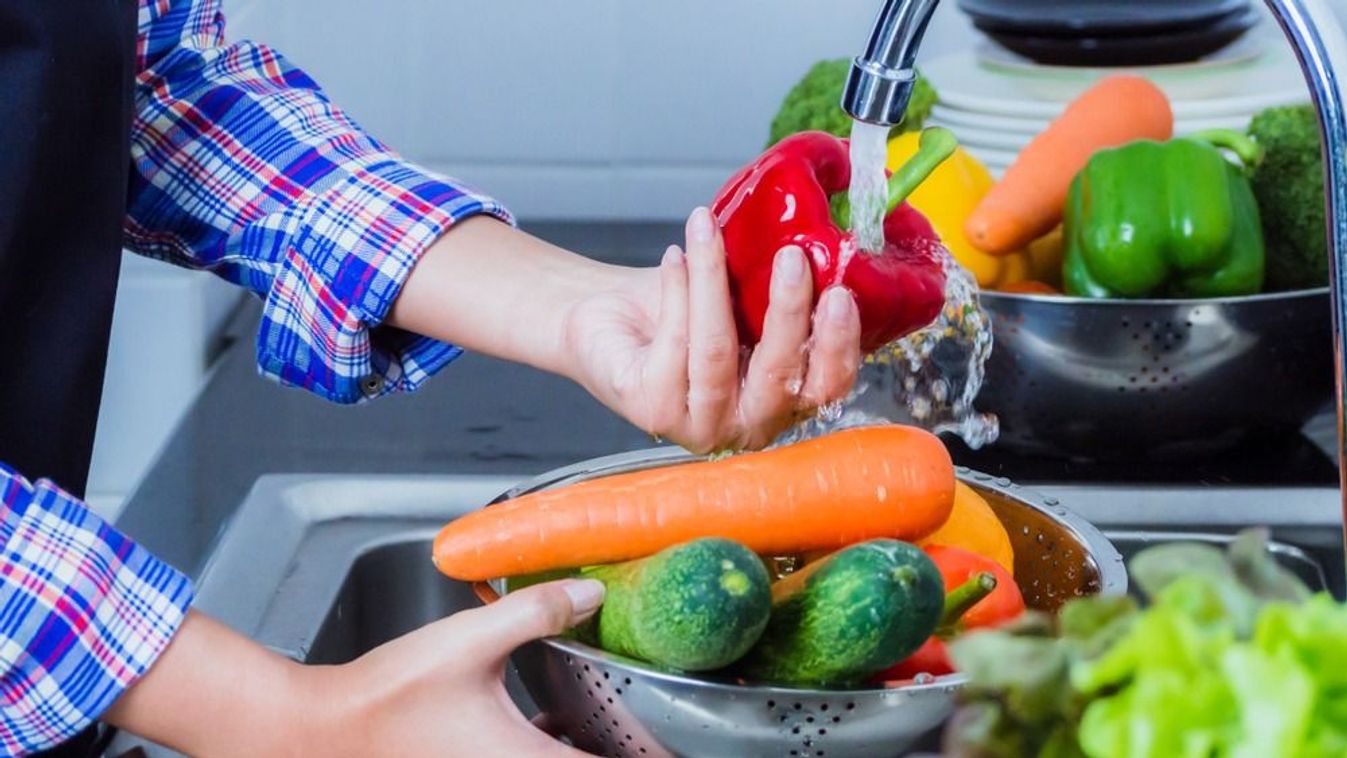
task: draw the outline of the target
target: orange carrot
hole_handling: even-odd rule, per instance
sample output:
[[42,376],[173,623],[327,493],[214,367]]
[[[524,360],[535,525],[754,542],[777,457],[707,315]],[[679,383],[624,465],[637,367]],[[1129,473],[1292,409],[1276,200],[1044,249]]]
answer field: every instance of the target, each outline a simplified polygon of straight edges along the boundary
[[784,555],[819,549],[837,549],[868,539],[886,537],[914,541],[937,530],[950,517],[956,479],[949,454],[937,437],[919,429],[892,425],[848,430],[772,450],[612,476],[530,494],[470,514],[447,524],[434,540],[433,559],[439,571],[458,580],[473,581],[634,559],[695,538],[713,536],[736,540],[762,555]]
[[1008,254],[1018,250],[1051,231],[1061,220],[1070,184],[1095,152],[1142,139],[1167,140],[1173,135],[1173,113],[1167,96],[1158,87],[1142,77],[1117,75],[1103,78],[1071,103],[1064,112],[1022,150],[999,183],[993,186],[966,221],[965,235],[976,248],[992,254]]

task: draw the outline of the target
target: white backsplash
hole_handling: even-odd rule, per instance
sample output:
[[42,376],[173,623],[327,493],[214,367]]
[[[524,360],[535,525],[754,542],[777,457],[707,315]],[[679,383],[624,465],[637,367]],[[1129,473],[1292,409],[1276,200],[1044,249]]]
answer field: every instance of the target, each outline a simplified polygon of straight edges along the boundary
[[[346,0],[226,1],[231,36],[270,43],[312,76],[367,129],[410,157],[498,196],[522,217],[675,219],[709,200],[724,179],[763,148],[770,119],[784,94],[815,60],[861,53],[879,3],[875,0],[769,0],[646,2],[627,0],[518,0],[496,3],[419,0],[389,0],[376,4]],[[932,25],[923,55],[939,54],[972,39],[969,25],[949,0]]]

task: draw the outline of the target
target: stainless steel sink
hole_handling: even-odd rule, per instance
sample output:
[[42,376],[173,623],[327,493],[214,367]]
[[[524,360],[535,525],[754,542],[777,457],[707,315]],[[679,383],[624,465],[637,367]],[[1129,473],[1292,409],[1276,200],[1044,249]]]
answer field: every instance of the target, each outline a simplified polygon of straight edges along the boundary
[[[287,656],[313,663],[343,663],[388,640],[448,614],[479,605],[467,586],[440,576],[431,565],[429,542],[442,523],[480,507],[516,483],[513,478],[446,476],[277,476],[260,479],[227,529],[200,580],[197,607]],[[1058,499],[1106,530],[1125,556],[1150,543],[1183,538],[1222,541],[1247,524],[1271,525],[1280,557],[1315,586],[1329,589],[1342,598],[1344,565],[1336,489],[1044,487],[1035,488]],[[110,756],[140,745],[153,757],[175,754],[122,736]],[[535,709],[512,671],[509,689],[527,713]]]

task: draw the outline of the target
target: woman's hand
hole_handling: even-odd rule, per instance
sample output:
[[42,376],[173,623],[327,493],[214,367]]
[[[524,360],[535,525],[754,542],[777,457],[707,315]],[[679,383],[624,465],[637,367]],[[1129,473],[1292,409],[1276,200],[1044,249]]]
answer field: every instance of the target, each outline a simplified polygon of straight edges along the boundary
[[490,606],[456,614],[393,641],[348,664],[337,666],[304,666],[280,657],[194,611],[147,675],[124,694],[105,715],[108,722],[198,758],[218,756],[325,756],[329,758],[500,756],[563,758],[586,755],[559,743],[530,723],[513,704],[503,685],[504,668],[511,651],[525,642],[559,633],[591,616],[603,601],[603,584],[589,580],[570,580],[539,585],[510,594]]
[[695,210],[687,224],[687,253],[671,248],[658,268],[641,269],[606,265],[563,250],[489,218],[471,218],[452,229],[421,258],[395,304],[389,322],[401,328],[566,376],[581,384],[602,402],[644,430],[698,452],[765,446],[801,415],[848,394],[860,364],[858,312],[850,293],[839,287],[823,294],[816,312],[812,307],[812,275],[800,249],[789,247],[778,254],[762,339],[749,356],[743,355],[737,337],[724,250],[719,231],[707,209]]
[[812,280],[802,250],[792,247],[779,251],[773,268],[771,298],[760,343],[749,353],[741,352],[732,306],[725,252],[719,231],[708,210],[699,207],[687,221],[687,253],[671,246],[657,271],[631,269],[603,290],[584,298],[572,308],[565,322],[565,345],[576,360],[570,374],[600,400],[651,434],[672,440],[695,452],[764,447],[801,415],[821,405],[847,396],[860,364],[858,312],[850,293],[839,286],[824,293],[816,311],[812,309]]

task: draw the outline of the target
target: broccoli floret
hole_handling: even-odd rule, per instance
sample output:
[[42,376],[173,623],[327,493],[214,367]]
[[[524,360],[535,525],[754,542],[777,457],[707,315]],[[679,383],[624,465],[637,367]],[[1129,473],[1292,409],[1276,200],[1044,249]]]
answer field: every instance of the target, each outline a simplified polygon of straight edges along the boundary
[[1252,174],[1252,186],[1258,201],[1267,250],[1266,278],[1268,290],[1289,290],[1325,286],[1328,282],[1327,235],[1323,163],[1317,114],[1310,105],[1271,108],[1258,113],[1251,122],[1249,133],[1267,152]]
[[[851,61],[844,58],[815,63],[800,81],[787,94],[771,124],[769,146],[786,136],[802,131],[821,130],[842,137],[849,136],[853,120],[839,106]],[[904,132],[921,130],[937,98],[936,91],[927,79],[918,72],[912,95],[903,122],[891,130],[891,136]]]

